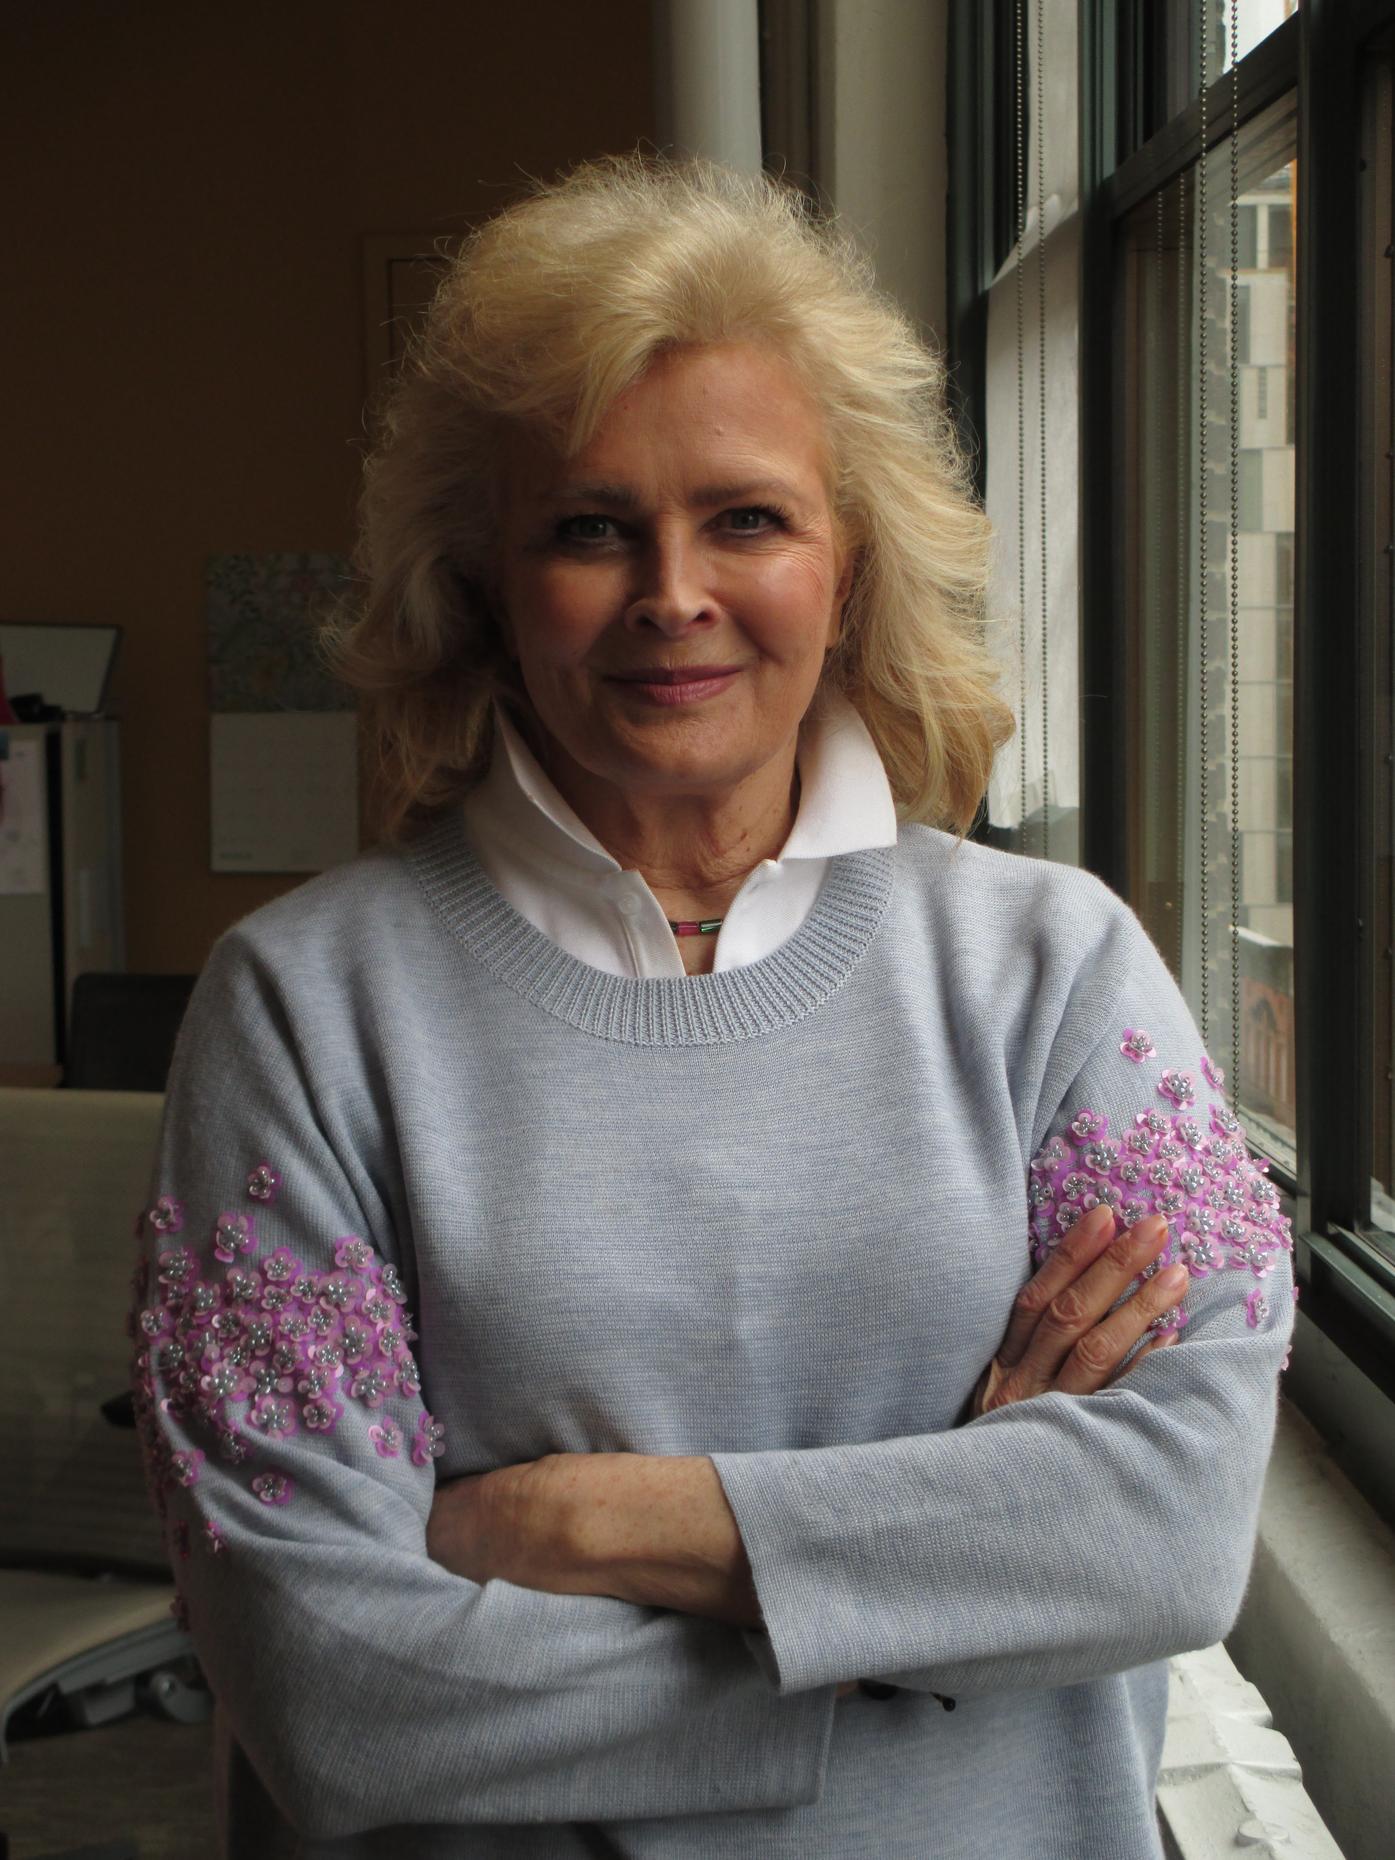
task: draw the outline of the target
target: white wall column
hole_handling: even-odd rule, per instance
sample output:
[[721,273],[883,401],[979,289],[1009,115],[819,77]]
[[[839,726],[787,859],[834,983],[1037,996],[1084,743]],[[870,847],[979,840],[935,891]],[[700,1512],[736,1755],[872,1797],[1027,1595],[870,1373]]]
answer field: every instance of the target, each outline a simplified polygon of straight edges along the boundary
[[921,324],[924,333],[946,336],[945,205],[947,186],[946,95],[948,0],[817,0],[817,181],[874,257],[878,279]]
[[762,165],[758,0],[653,0],[655,97],[660,148],[707,157],[743,171],[759,172]]

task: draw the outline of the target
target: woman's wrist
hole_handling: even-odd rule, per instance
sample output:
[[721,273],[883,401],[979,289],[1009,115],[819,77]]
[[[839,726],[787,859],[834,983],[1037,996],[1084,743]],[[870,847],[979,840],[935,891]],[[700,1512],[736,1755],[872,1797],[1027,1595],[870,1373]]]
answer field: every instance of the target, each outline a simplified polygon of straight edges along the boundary
[[761,1616],[749,1562],[713,1462],[707,1457],[618,1454],[548,1456],[548,1475],[556,1484],[569,1560],[590,1593],[609,1594],[640,1605],[664,1607],[746,1627],[760,1627]]

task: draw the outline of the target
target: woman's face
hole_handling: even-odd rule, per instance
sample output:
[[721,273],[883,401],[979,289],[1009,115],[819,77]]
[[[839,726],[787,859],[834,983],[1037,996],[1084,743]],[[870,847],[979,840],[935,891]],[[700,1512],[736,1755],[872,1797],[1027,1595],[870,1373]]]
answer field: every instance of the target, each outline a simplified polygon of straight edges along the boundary
[[[633,795],[723,794],[784,756],[791,774],[798,726],[812,699],[851,584],[853,561],[840,542],[826,492],[824,435],[821,414],[786,363],[772,352],[744,344],[693,348],[664,354],[613,406],[586,450],[564,461],[533,440],[515,434],[505,464],[498,585],[505,635],[546,738],[551,773],[565,794],[569,763]],[[722,671],[716,682],[655,692],[633,674],[700,669]]]

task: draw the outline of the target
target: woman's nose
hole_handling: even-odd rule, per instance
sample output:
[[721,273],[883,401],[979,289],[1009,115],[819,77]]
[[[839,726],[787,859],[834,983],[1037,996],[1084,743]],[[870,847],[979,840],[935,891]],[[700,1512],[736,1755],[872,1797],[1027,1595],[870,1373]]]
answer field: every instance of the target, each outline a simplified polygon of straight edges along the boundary
[[632,598],[626,614],[627,623],[654,625],[667,634],[678,634],[695,621],[714,616],[716,610],[703,576],[701,551],[680,537],[668,535],[654,538],[636,557],[636,573]]

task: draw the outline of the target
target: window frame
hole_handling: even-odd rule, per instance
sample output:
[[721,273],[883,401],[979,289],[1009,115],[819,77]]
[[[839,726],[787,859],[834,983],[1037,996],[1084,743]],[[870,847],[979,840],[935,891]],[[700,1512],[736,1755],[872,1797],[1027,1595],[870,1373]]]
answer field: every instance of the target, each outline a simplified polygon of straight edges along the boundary
[[[1300,9],[1242,59],[1237,70],[1240,126],[1291,93],[1297,93],[1298,148],[1296,442],[1294,593],[1297,614],[1327,618],[1294,630],[1293,869],[1298,1177],[1272,1170],[1293,1221],[1301,1316],[1315,1324],[1389,1401],[1395,1401],[1395,1264],[1361,1228],[1369,1209],[1372,1154],[1371,969],[1365,931],[1373,922],[1372,764],[1376,724],[1371,658],[1373,611],[1360,590],[1360,373],[1350,365],[1361,341],[1360,87],[1363,43],[1395,23],[1395,0],[1301,0]],[[1081,612],[1081,863],[1122,893],[1126,880],[1126,708],[1112,700],[1127,661],[1123,552],[1118,549],[1125,370],[1117,230],[1123,217],[1200,157],[1201,98],[1164,120],[1165,100],[1195,90],[1196,29],[1167,36],[1165,25],[1195,18],[1195,7],[1147,0],[1079,0],[1081,267],[1079,353],[1110,358],[1106,366],[1080,369],[1080,477],[1092,488],[1079,513]],[[994,16],[1011,8],[952,0],[949,121],[951,144],[950,345],[965,441],[981,455],[986,288],[991,272],[991,204],[1004,182],[994,171]],[[1232,129],[1232,75],[1227,69],[1207,88],[1207,149],[1224,145]],[[1285,1388],[1303,1405],[1298,1363]],[[1395,1454],[1395,1411],[1380,1427]]]

